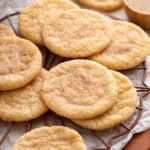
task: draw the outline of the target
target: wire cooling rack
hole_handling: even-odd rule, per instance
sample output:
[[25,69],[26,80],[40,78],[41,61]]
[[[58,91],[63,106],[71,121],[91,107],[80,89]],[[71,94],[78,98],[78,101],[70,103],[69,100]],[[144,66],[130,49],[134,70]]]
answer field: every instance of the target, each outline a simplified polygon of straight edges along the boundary
[[[109,150],[113,144],[114,141],[120,137],[127,134],[133,129],[140,119],[141,116],[143,111],[144,111],[143,105],[144,97],[145,97],[150,94],[150,89],[145,83],[146,78],[147,74],[147,67],[145,63],[145,61],[142,66],[131,70],[142,70],[142,77],[140,81],[142,86],[135,86],[135,89],[136,87],[138,93],[140,93],[139,100],[139,104],[136,108],[136,115],[134,119],[135,120],[128,124],[130,125],[121,124],[117,125],[123,128],[123,131],[119,131],[112,135],[106,142],[102,136],[99,136],[98,131],[90,130],[93,135],[106,147],[104,148],[100,148],[92,147],[91,150]],[[43,59],[43,67],[48,70],[59,63],[64,61],[69,60],[69,59],[61,57],[51,53],[49,50],[44,47],[39,47],[42,53]],[[12,17],[18,16],[21,13],[19,12],[14,12],[16,13],[9,14],[1,18],[0,17],[0,21],[1,23],[7,21],[16,34],[17,35],[19,36],[19,34],[16,30],[13,22]],[[7,138],[8,134],[12,131],[15,124],[18,124],[14,122],[8,122],[9,125],[6,131],[4,131],[3,135],[0,135],[0,146],[2,145],[5,140],[7,140]],[[45,126],[49,126],[48,121],[48,117],[47,119],[48,114],[46,114],[42,117],[44,118],[41,120]],[[26,131],[27,132],[31,130],[32,128],[32,124],[33,120],[27,122]],[[56,117],[60,120],[61,124],[65,126],[65,119],[62,117],[56,115]],[[120,20],[120,19],[113,16],[112,15],[104,14],[105,15],[108,17],[112,18],[110,19]],[[87,130],[89,131],[88,128]]]

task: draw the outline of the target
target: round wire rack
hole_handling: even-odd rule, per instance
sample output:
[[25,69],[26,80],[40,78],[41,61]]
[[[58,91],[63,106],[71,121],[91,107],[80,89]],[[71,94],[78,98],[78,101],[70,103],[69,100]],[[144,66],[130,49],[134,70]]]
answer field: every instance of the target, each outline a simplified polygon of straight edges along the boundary
[[[144,97],[145,97],[150,94],[150,89],[145,83],[146,78],[147,74],[147,67],[145,61],[142,66],[143,67],[139,67],[132,69],[133,71],[136,70],[141,70],[142,72],[142,77],[140,81],[141,82],[141,86],[135,86],[135,89],[136,87],[138,93],[140,93],[139,100],[139,104],[136,108],[136,115],[133,121],[127,125],[123,124],[119,124],[120,128],[123,128],[123,130],[117,132],[113,135],[106,141],[104,140],[103,136],[99,136],[98,131],[90,130],[91,134],[95,136],[99,141],[99,142],[105,146],[104,148],[100,148],[92,147],[91,150],[109,150],[113,144],[114,141],[124,135],[128,134],[135,126],[138,122],[141,116],[144,109],[143,106]],[[39,47],[41,51],[43,58],[43,67],[48,70],[59,63],[64,61],[69,60],[69,59],[58,56],[52,53],[47,49],[44,47]],[[14,24],[12,18],[17,16],[21,13],[19,12],[14,12],[16,13],[9,14],[1,18],[0,19],[0,23],[7,21],[16,34],[16,35],[20,36],[17,30],[15,29]],[[15,122],[11,122],[7,123],[9,124],[7,129],[3,134],[0,138],[0,147],[7,138],[8,134],[12,131],[15,124],[18,124]],[[48,117],[47,119],[48,113],[47,113],[45,114],[44,115],[42,120],[41,120],[45,126],[49,126],[48,121]],[[26,130],[27,132],[31,130],[32,128],[33,119],[32,121],[27,122]],[[65,126],[65,119],[62,117],[56,115],[56,117],[60,120],[61,124]],[[108,14],[103,14],[109,17],[112,19],[119,20],[122,20],[120,19]],[[87,131],[89,131],[88,128]]]

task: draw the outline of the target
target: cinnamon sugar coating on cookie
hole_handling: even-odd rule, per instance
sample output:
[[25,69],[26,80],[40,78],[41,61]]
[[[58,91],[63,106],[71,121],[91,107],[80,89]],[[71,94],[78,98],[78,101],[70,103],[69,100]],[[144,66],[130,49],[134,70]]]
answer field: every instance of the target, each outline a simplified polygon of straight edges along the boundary
[[35,150],[72,150],[86,150],[86,147],[84,143],[82,138],[78,132],[74,130],[67,127],[59,126],[54,126],[50,127],[41,127],[33,130],[27,133],[21,137],[17,140],[13,147],[13,150],[26,150],[30,149]]
[[41,54],[39,50],[34,44],[27,40],[16,37],[0,37],[0,90],[10,90],[22,87],[29,83],[30,81],[34,79],[34,78],[39,72],[41,68],[42,61]]
[[47,79],[45,79],[41,93],[43,98],[45,102],[49,108],[58,114],[65,117],[75,119],[84,119],[91,118],[103,113],[109,109],[114,105],[117,95],[116,82],[113,76],[109,70],[103,66],[93,61],[87,60],[73,60],[63,63],[62,63],[53,68],[49,71]]

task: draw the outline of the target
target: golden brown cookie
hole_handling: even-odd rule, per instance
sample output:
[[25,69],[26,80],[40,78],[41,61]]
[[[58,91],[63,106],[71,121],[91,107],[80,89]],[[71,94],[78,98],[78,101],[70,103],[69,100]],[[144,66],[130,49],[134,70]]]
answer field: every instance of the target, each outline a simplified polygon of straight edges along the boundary
[[103,52],[91,57],[90,59],[94,60],[102,64],[111,69],[116,70],[123,70],[130,69],[135,67],[139,64],[144,61],[145,57],[149,55],[150,53],[150,39],[146,33],[139,27],[131,23],[123,21],[112,21],[111,26],[111,28],[113,36],[112,42],[110,44]]
[[0,24],[0,37],[6,37],[11,36],[15,36],[15,34],[12,29],[8,26],[4,24]]
[[78,8],[79,7],[72,2],[68,0],[40,0],[36,2],[25,7],[21,12],[19,19],[19,29],[22,36],[26,38],[39,45],[43,45],[43,41],[41,37],[41,32],[42,24],[45,22],[47,14],[48,14],[48,19],[50,20],[51,17],[49,16],[55,16],[62,11],[70,9]]
[[122,6],[124,1],[122,0],[78,0],[80,3],[91,8],[96,9],[102,11],[112,11],[117,9],[121,7]]
[[49,50],[61,56],[66,57],[77,58],[90,56],[102,51],[110,42],[111,40],[111,35],[107,29],[108,29],[108,23],[104,18],[104,17],[97,13],[92,11],[81,9],[76,9],[68,11],[62,13],[58,16],[53,19],[47,21],[43,28],[43,39],[45,44]]
[[76,119],[86,119],[91,118],[103,113],[109,109],[113,106],[117,97],[117,90],[116,83],[115,79],[112,74],[108,69],[101,65],[93,61],[87,60],[74,60],[62,63],[51,69],[48,74],[47,79],[45,79],[41,93],[43,99],[49,108],[58,114],[67,118]]
[[41,90],[45,74],[47,73],[46,70],[42,69],[39,74],[40,75],[36,76],[34,80],[30,83],[24,87],[16,90],[0,92],[0,119],[4,120],[5,121],[26,121],[34,119],[40,116],[45,113],[48,109],[44,102],[43,101],[40,94],[40,90]]
[[102,130],[114,127],[114,126],[126,121],[127,120],[129,119],[135,110],[136,103],[137,97],[136,91],[131,81],[124,75],[118,72],[112,71],[113,75],[115,78],[117,82],[118,90],[118,96],[116,104],[114,105],[112,109],[102,115],[100,115],[94,118],[86,120],[72,120],[76,123],[83,127],[96,130]]
[[41,68],[41,64],[42,62],[41,58],[41,54],[38,48],[33,44],[29,41],[22,39],[14,37],[0,37],[0,90],[10,90],[22,87],[29,83],[39,72]]
[[17,140],[13,147],[13,150],[30,150],[28,149],[37,150],[86,150],[86,147],[80,134],[76,131],[70,128],[62,126],[53,126],[51,127],[41,127],[33,130],[27,133],[21,137]]

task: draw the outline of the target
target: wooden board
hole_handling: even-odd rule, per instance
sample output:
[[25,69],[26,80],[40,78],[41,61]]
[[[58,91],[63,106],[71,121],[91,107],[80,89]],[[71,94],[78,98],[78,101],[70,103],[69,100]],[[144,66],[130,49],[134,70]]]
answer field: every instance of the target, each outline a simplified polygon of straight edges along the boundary
[[133,138],[124,149],[125,150],[150,150],[150,129],[140,134],[135,135]]

